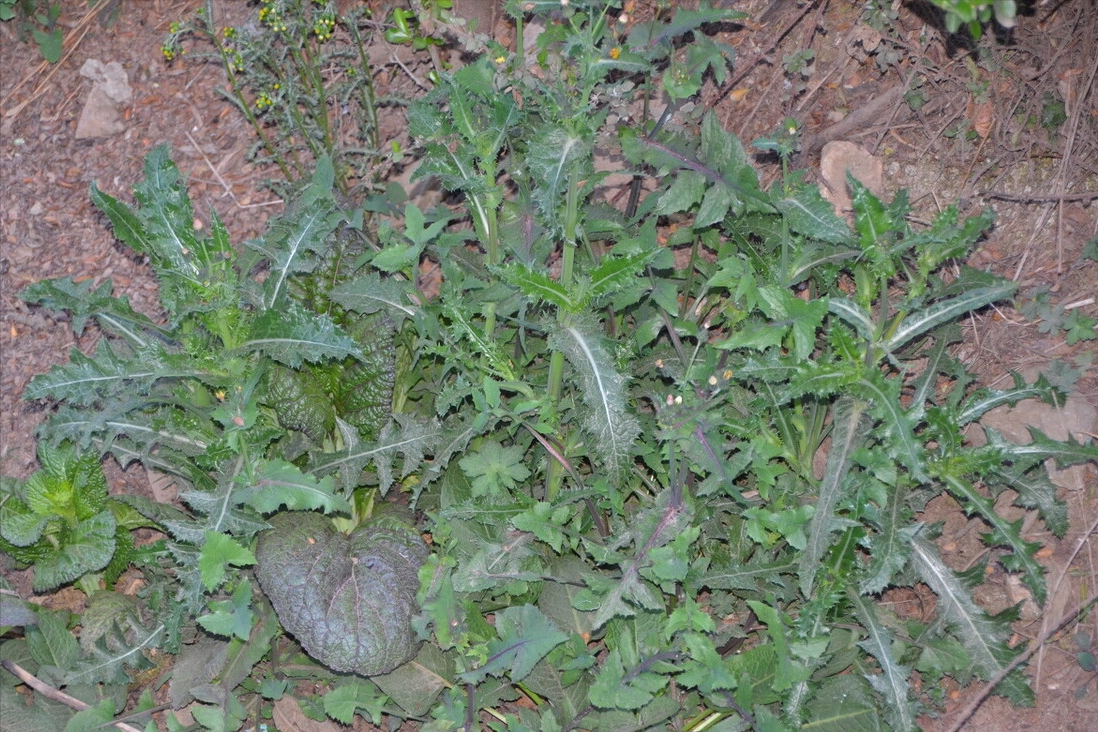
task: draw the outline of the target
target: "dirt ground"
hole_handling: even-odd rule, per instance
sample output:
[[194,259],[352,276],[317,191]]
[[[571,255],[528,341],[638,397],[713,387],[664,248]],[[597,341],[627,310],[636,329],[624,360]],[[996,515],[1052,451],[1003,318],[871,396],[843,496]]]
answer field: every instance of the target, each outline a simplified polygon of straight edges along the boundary
[[[959,356],[990,386],[1008,385],[1012,370],[1031,378],[1044,369],[1078,374],[1070,404],[1046,414],[1024,409],[1001,416],[1003,432],[1045,419],[1082,439],[1098,438],[1098,366],[1094,339],[1068,345],[1064,330],[1052,327],[1055,313],[1098,316],[1098,262],[1081,255],[1098,234],[1098,4],[1090,0],[1042,0],[1024,4],[1017,27],[997,43],[981,42],[982,62],[973,64],[962,40],[946,38],[932,13],[916,2],[869,2],[897,13],[884,33],[863,22],[864,0],[740,0],[735,8],[761,14],[762,20],[718,29],[738,55],[725,88],[710,87],[703,97],[729,129],[748,142],[774,130],[789,115],[805,125],[800,165],[818,172],[823,143],[837,139],[858,143],[880,163],[886,195],[906,187],[924,220],[954,201],[968,214],[992,205],[998,215],[996,227],[969,262],[1018,281],[1021,304],[1037,290],[1047,292],[1047,309],[997,307],[969,320]],[[267,173],[247,162],[254,139],[244,119],[215,92],[225,79],[217,66],[195,62],[166,63],[159,50],[171,22],[191,17],[200,0],[112,0],[90,10],[84,0],[60,0],[65,56],[56,65],[42,63],[35,45],[20,40],[16,22],[0,23],[0,364],[0,471],[23,478],[36,468],[34,433],[46,407],[19,399],[28,379],[65,359],[72,348],[91,352],[98,336],[91,328],[78,340],[67,321],[21,302],[18,291],[40,279],[63,276],[112,282],[139,311],[153,312],[156,289],[145,264],[114,241],[107,224],[88,199],[91,181],[113,195],[128,196],[150,147],[167,142],[189,182],[197,214],[216,209],[237,242],[259,233],[281,203],[259,186]],[[1050,602],[1043,613],[1031,608],[1016,625],[1018,644],[1035,646],[1028,669],[1038,696],[1035,709],[1015,709],[994,696],[983,702],[961,729],[977,731],[1098,730],[1098,680],[1075,660],[1082,633],[1098,639],[1098,613],[1074,619],[1071,612],[1098,592],[1098,471],[1091,465],[1057,476],[1072,517],[1068,536],[1058,540],[1027,516],[1026,537],[1046,543],[1040,555],[1048,568]],[[91,84],[79,71],[88,59],[122,63],[134,93],[119,135],[77,141],[74,132]],[[942,553],[960,569],[981,550],[978,528],[944,499],[931,505],[927,519],[944,521]],[[948,691],[945,715],[923,720],[925,730],[950,730],[985,691],[978,685]],[[1011,577],[992,575],[980,595],[991,610],[1026,599]],[[218,0],[226,25],[255,11],[242,0]],[[142,491],[143,475],[114,472],[114,490]],[[378,68],[378,83],[409,86],[400,68]],[[495,17],[483,1],[457,0],[457,11]],[[793,55],[808,48],[815,54],[806,74],[795,69]],[[760,166],[769,181],[779,174],[776,165],[761,157]],[[651,11],[652,0],[640,0],[636,12]],[[920,602],[918,597],[895,597],[897,605]]]

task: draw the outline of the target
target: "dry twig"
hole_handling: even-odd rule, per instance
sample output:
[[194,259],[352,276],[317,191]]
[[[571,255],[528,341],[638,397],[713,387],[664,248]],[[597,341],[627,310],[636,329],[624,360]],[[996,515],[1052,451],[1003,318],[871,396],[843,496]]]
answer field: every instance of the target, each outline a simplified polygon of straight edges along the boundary
[[[14,675],[22,682],[44,696],[76,710],[81,711],[91,708],[89,704],[45,683],[9,659],[5,659],[0,662],[1,666]],[[112,725],[123,732],[144,732],[140,729],[121,721],[114,721]]]

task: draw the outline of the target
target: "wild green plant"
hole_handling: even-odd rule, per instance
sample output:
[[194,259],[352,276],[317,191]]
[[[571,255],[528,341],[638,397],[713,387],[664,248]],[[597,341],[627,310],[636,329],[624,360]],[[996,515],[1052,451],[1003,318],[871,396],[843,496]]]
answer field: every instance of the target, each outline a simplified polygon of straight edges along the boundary
[[262,0],[253,20],[241,26],[220,26],[214,2],[208,0],[190,23],[174,23],[161,51],[169,62],[184,54],[191,40],[213,48],[213,55],[225,71],[229,85],[225,95],[247,119],[259,139],[258,154],[275,165],[288,183],[308,181],[318,161],[326,157],[334,162],[338,190],[360,203],[379,192],[380,164],[385,156],[378,130],[378,101],[373,84],[373,69],[366,50],[374,29],[365,3],[342,14],[333,0]]
[[[528,58],[480,61],[441,79],[440,90],[409,109],[412,131],[426,144],[423,171],[464,196],[476,245],[418,222],[399,250],[405,253],[402,311],[420,330],[415,371],[423,380],[407,400],[441,416],[448,445],[460,440],[466,455],[437,478],[437,463],[426,469],[439,488],[412,483],[418,506],[430,512],[437,555],[424,570],[422,633],[436,644],[419,661],[433,681],[401,688],[404,708],[431,709],[430,730],[460,727],[485,710],[507,729],[651,727],[670,719],[694,729],[722,721],[731,728],[847,728],[854,717],[876,727],[914,729],[916,715],[935,700],[914,696],[910,675],[992,678],[1010,663],[1009,612],[991,618],[971,599],[971,580],[946,566],[917,512],[943,491],[986,522],[996,561],[1019,575],[1040,603],[1046,594],[1034,543],[996,512],[994,497],[1009,488],[1061,535],[1067,518],[1041,465],[1050,456],[1065,464],[1096,459],[1095,447],[1035,436],[1031,445],[1012,445],[988,429],[986,447],[971,448],[964,436],[990,408],[1027,398],[1062,399],[1046,381],[982,391],[947,349],[959,339],[958,318],[1012,294],[1014,286],[987,273],[954,266],[992,224],[988,212],[964,221],[950,208],[922,232],[908,225],[906,198],[883,203],[856,183],[853,231],[796,174],[763,191],[741,145],[709,116],[699,120],[700,135],[652,121],[605,132],[614,94],[599,83],[623,84],[638,63],[667,90],[674,73],[651,41],[686,33],[715,17],[682,11],[617,36],[612,5],[544,6],[547,31]],[[602,203],[594,154],[600,145],[624,155],[635,174],[652,173],[655,189],[624,215]],[[885,590],[919,583],[939,595],[933,617],[903,620],[878,601]],[[335,289],[333,298],[349,309],[377,305],[376,284],[393,266],[388,255],[370,278]],[[441,264],[444,283],[435,301],[416,292],[414,267],[423,252]],[[1032,699],[1023,677],[1015,672],[998,689],[1019,704]],[[533,709],[505,705],[519,695],[534,701]],[[671,223],[676,229],[662,248],[658,231]]]
[[[373,336],[385,329],[376,319],[360,319],[346,332],[328,315],[308,310],[291,294],[302,275],[322,275],[335,248],[328,241],[348,217],[334,202],[334,170],[324,158],[302,198],[259,239],[248,242],[238,254],[215,213],[207,231],[197,232],[185,185],[163,147],[147,156],[145,181],[134,189],[139,206],[129,206],[93,187],[92,200],[109,217],[120,240],[149,259],[158,278],[163,318],[158,321],[133,310],[126,299],[112,296],[109,281],[97,287],[67,278],[36,283],[23,294],[30,301],[70,312],[78,334],[92,321],[107,334],[92,357],[73,351],[70,362],[32,380],[24,396],[64,401],[42,429],[43,478],[33,478],[4,505],[6,517],[23,517],[4,531],[9,542],[26,547],[36,540],[32,519],[49,528],[53,512],[65,518],[66,502],[54,497],[46,506],[40,496],[71,495],[74,529],[40,534],[59,537],[51,551],[89,563],[76,568],[85,574],[106,565],[108,534],[129,524],[111,518],[98,457],[112,454],[123,466],[136,461],[176,481],[180,501],[162,504],[133,494],[112,499],[111,506],[158,528],[166,537],[159,549],[133,556],[147,586],[136,597],[111,593],[112,575],[103,576],[105,593],[85,583],[90,608],[80,619],[87,645],[49,676],[52,683],[77,688],[87,684],[108,696],[130,672],[150,666],[157,654],[176,654],[176,674],[170,694],[176,707],[198,699],[193,715],[207,729],[234,729],[259,711],[262,695],[242,682],[264,674],[252,667],[270,653],[279,628],[272,611],[243,568],[255,564],[254,536],[269,527],[263,517],[282,508],[342,513],[348,531],[370,515],[368,497],[339,489],[332,477],[314,476],[286,458],[307,464],[310,450],[320,453],[379,434],[391,421],[389,407],[395,355],[390,342]],[[48,588],[75,578],[30,555],[38,583]],[[32,660],[45,665],[60,640],[49,637]],[[91,453],[75,462],[67,441]],[[98,629],[109,641],[98,645],[88,627]]]
[[29,37],[38,47],[42,58],[52,64],[60,60],[62,53],[63,34],[61,26],[58,22],[62,9],[62,5],[44,0],[0,0],[0,22],[16,20],[20,37],[25,40]]
[[97,453],[79,454],[71,445],[63,444],[54,448],[44,443],[39,446],[38,457],[41,468],[25,481],[5,481],[0,488],[0,550],[24,566],[34,566],[33,588],[40,593],[77,581],[89,596],[96,589],[101,578],[109,586],[117,580],[121,572],[138,559],[131,530],[152,525],[123,502],[109,497],[107,482]]
[[[513,17],[545,24],[536,46],[439,74],[437,90],[409,108],[409,126],[422,147],[421,175],[435,177],[462,202],[456,209],[406,207],[403,217],[378,226],[379,247],[342,248],[342,231],[358,221],[332,201],[333,170],[322,166],[298,209],[237,255],[217,222],[198,239],[179,182],[161,150],[151,157],[135,210],[93,191],[123,240],[153,257],[168,323],[158,325],[102,291],[64,281],[35,285],[30,300],[72,312],[77,329],[93,317],[109,335],[101,352],[34,380],[27,396],[62,401],[41,434],[49,445],[64,439],[174,475],[183,488],[180,505],[124,498],[165,530],[168,553],[140,566],[150,590],[126,605],[134,618],[114,669],[152,664],[152,647],[177,655],[168,695],[177,707],[197,700],[195,719],[205,729],[234,729],[269,718],[271,702],[294,694],[310,715],[410,722],[426,730],[487,728],[517,730],[884,728],[907,730],[938,701],[911,680],[996,678],[1015,657],[1007,642],[1014,609],[990,617],[971,597],[984,565],[959,575],[944,562],[919,511],[944,493],[986,524],[987,559],[1018,575],[1039,604],[1047,594],[1034,542],[995,508],[1008,489],[1059,535],[1068,522],[1043,465],[1098,461],[1098,447],[1041,435],[1019,446],[979,423],[989,409],[1029,398],[1063,399],[1047,380],[985,390],[951,353],[962,317],[1013,294],[1012,283],[958,264],[993,223],[988,211],[967,219],[950,207],[923,229],[910,225],[906,197],[883,202],[853,180],[854,226],[849,226],[795,170],[766,190],[740,141],[689,105],[707,78],[722,80],[733,55],[701,30],[739,15],[719,8],[667,9],[640,23],[613,2],[508,4]],[[326,553],[324,569],[375,561],[342,539],[385,517],[374,501],[393,493],[416,510],[431,551],[419,571],[418,610],[404,619],[421,645],[412,661],[370,677],[336,674],[304,656],[277,620],[278,603],[315,602],[315,587],[286,587],[254,565],[274,546],[278,565],[298,568],[306,552]],[[293,630],[321,661],[336,623],[363,622],[341,599],[339,614]],[[887,591],[920,585],[937,595],[925,616],[904,616],[887,604]],[[67,661],[80,662],[62,618],[40,612]],[[1015,670],[996,689],[1019,704],[1033,699],[1024,677]],[[421,547],[402,522],[388,547],[417,557]],[[425,261],[439,265],[440,282],[422,277]],[[361,410],[353,398],[372,388],[371,408]],[[290,681],[305,679],[318,691],[302,695]],[[284,556],[280,536],[302,548]],[[30,661],[48,666],[41,643]],[[351,648],[328,661],[341,668]]]
[[1017,0],[929,0],[943,12],[946,30],[950,33],[956,33],[963,24],[972,37],[978,40],[981,36],[984,27],[993,20],[1004,28],[1011,28],[1016,24],[1017,8]]

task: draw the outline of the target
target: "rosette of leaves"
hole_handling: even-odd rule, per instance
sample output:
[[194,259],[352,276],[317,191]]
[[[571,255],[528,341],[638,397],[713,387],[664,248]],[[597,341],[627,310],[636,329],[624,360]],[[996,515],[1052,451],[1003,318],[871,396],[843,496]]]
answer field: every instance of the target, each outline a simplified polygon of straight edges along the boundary
[[419,645],[409,620],[418,610],[416,595],[419,587],[418,572],[429,552],[419,535],[393,509],[377,512],[347,535],[337,530],[331,520],[317,513],[287,512],[270,518],[271,529],[260,535],[256,551],[256,575],[284,627],[292,633],[311,656],[334,670],[369,676],[386,673],[414,657]]
[[108,586],[114,582],[136,553],[130,529],[150,524],[133,510],[108,496],[107,481],[97,457],[93,454],[79,452],[68,443],[53,447],[44,444],[39,446],[38,456],[42,467],[25,481],[5,481],[0,489],[0,549],[22,564],[34,567],[33,590],[42,592],[76,581],[88,574],[102,571]]

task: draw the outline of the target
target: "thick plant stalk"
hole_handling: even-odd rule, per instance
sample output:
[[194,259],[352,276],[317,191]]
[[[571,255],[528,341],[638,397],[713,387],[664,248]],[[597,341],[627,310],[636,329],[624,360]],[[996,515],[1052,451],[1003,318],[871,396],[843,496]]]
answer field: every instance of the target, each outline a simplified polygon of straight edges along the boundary
[[[578,195],[579,185],[577,168],[574,164],[570,172],[566,200],[565,225],[560,283],[567,289],[572,285],[576,244],[576,233],[578,225]],[[558,407],[562,395],[564,362],[565,358],[563,352],[555,351],[551,354],[549,377],[549,398],[554,410]],[[545,500],[551,502],[558,495],[564,476],[563,466],[557,460],[550,460],[546,469]],[[566,314],[558,310],[558,323],[562,325]]]

